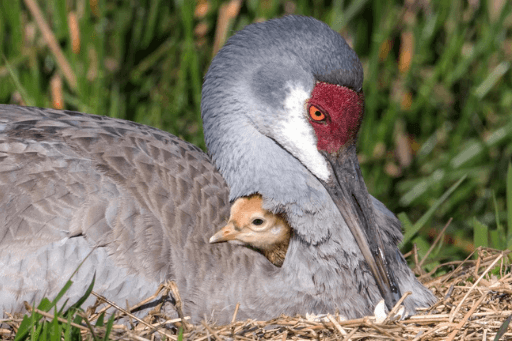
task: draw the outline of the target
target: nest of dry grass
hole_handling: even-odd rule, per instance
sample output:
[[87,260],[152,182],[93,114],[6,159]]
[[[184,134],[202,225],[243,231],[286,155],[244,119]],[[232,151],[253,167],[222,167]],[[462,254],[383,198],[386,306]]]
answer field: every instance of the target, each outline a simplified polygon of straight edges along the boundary
[[[148,340],[165,338],[178,341],[178,326],[183,328],[183,340],[357,340],[495,340],[512,338],[512,332],[507,329],[512,316],[512,279],[509,252],[490,249],[478,249],[477,260],[470,256],[466,260],[444,263],[426,274],[421,267],[421,263],[416,262],[415,272],[421,281],[435,293],[439,301],[431,307],[420,311],[415,315],[403,320],[393,319],[394,310],[382,321],[372,317],[341,321],[337,316],[327,315],[320,319],[300,316],[281,316],[269,321],[248,320],[244,321],[236,321],[236,310],[231,324],[223,326],[210,325],[204,322],[198,325],[182,324],[182,319],[168,320],[156,310],[142,321],[131,315],[131,320],[140,322],[131,328],[115,324],[108,338],[115,340]],[[11,328],[0,329],[0,338],[8,340],[13,339],[21,319],[12,318],[7,322]],[[81,329],[83,337],[92,337],[92,331],[98,338],[105,334],[105,329],[83,325],[76,326]],[[180,316],[186,321],[182,313],[181,302],[175,285],[162,286],[161,294],[165,295],[172,291],[174,296],[178,297],[176,307]],[[92,325],[97,314],[96,307],[92,307],[84,315]],[[115,306],[120,316],[127,312],[121,308]],[[417,260],[417,254],[413,251],[410,256]],[[432,277],[436,273],[441,275]]]

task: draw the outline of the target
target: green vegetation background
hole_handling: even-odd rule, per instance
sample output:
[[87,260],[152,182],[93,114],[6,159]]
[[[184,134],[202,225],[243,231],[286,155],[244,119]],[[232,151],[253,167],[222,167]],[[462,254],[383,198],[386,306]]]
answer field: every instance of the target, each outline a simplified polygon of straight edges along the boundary
[[[133,120],[166,130],[204,148],[200,115],[200,93],[202,80],[212,57],[214,45],[250,23],[292,13],[313,16],[325,22],[344,36],[361,58],[365,72],[366,113],[359,140],[360,161],[369,191],[401,217],[412,239],[402,247],[404,251],[410,250],[413,242],[418,245],[420,255],[424,254],[445,223],[453,216],[453,221],[431,256],[433,261],[465,257],[477,245],[487,245],[502,249],[511,246],[512,209],[507,210],[506,189],[507,168],[512,155],[512,13],[512,2],[505,0],[486,1],[474,0],[413,0],[309,1],[304,0],[190,1],[137,0],[117,1],[95,0],[41,0],[37,2],[72,72],[64,70],[48,47],[29,5],[33,0],[0,1],[0,102],[47,107],[59,105],[69,109]],[[421,228],[416,235],[407,221],[417,222],[464,174],[465,178],[448,198],[420,223]]]

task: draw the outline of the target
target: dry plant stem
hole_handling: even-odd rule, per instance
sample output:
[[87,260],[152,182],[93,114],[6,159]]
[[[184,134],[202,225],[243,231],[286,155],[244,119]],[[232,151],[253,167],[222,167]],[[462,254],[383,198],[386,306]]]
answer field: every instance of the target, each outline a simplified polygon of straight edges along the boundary
[[58,109],[63,109],[64,107],[64,103],[62,89],[62,81],[60,76],[59,73],[55,73],[51,79],[50,82],[51,93],[52,103],[53,108]]
[[503,282],[510,281],[511,276],[512,278],[512,273],[510,273],[506,275],[501,278],[498,282]]
[[205,321],[202,321],[202,325],[215,337],[215,339],[220,341],[224,339],[222,338],[210,327],[210,325],[209,327]]
[[358,331],[358,328],[354,328],[343,340],[344,341],[351,341],[351,337]]
[[479,257],[478,255],[477,262],[475,267],[475,271],[474,275],[476,279],[478,276],[478,274],[480,266],[481,259],[480,255],[480,251],[479,253]]
[[[129,309],[129,313],[135,310],[141,306],[157,298],[160,294],[165,288],[165,284],[161,284],[153,295],[133,306]],[[100,315],[108,310],[111,306],[106,306],[97,313],[93,315],[90,319],[90,321],[93,321],[97,319]],[[122,313],[117,316],[119,317],[124,316],[124,314]],[[179,320],[175,321],[178,322]]]
[[133,333],[128,332],[128,335],[132,338],[138,341],[150,341],[150,340],[137,335]]
[[183,306],[182,301],[177,285],[174,281],[168,281],[168,286],[172,292],[175,300],[175,305],[178,315],[182,320],[182,323],[184,331],[187,332],[188,330],[187,323],[185,319],[185,317],[183,313]]
[[475,282],[471,288],[466,294],[451,315],[449,322],[453,322],[454,317],[461,307],[463,303],[480,281],[495,265],[503,256],[503,252],[499,257],[494,260],[479,278]]
[[108,304],[132,318],[141,323],[152,330],[157,332],[173,340],[177,340],[177,338],[158,329],[152,328],[154,327],[150,324],[135,316],[111,301],[93,291],[92,290],[92,294],[97,297],[103,300]]
[[[128,314],[127,316],[129,320],[128,321],[131,327],[131,329],[134,329],[135,327],[132,320],[132,315]],[[128,300],[125,300],[126,306],[125,311],[127,312],[131,312],[130,307]]]
[[79,312],[78,315],[83,318],[83,319],[87,325],[88,328],[91,333],[94,340],[96,340],[98,339],[94,330],[94,328],[90,323],[86,315],[84,314]]
[[71,42],[73,53],[78,54],[80,51],[80,32],[78,19],[76,14],[74,11],[70,11],[68,15],[68,27],[70,35]]
[[417,245],[415,243],[413,246],[414,261],[415,263],[415,268],[418,268],[419,261]]
[[218,50],[221,48],[225,41],[227,36],[229,26],[229,22],[237,16],[242,4],[242,0],[232,0],[228,3],[225,3],[220,6],[217,21],[214,43],[212,53],[213,56],[217,54]]
[[[42,311],[29,305],[28,302],[24,302],[25,306],[25,309],[30,312],[35,312],[47,318],[54,319],[55,317],[54,315],[44,311]],[[89,331],[87,327],[71,322],[71,326],[78,328],[82,330]],[[56,318],[61,322],[67,324],[68,322],[66,319],[59,317]]]
[[[402,324],[414,323],[417,324],[428,324],[442,322],[446,322],[449,318],[451,314],[433,314],[431,315],[425,315],[411,316],[408,320],[399,322]],[[512,313],[511,309],[506,311],[500,311],[484,312],[476,313],[472,316],[477,317],[494,317],[492,318],[500,317],[510,316]]]
[[196,339],[195,341],[202,341],[207,339],[210,340],[211,338],[209,334],[208,334],[204,336]]
[[57,63],[62,71],[69,85],[73,89],[77,89],[77,82],[76,77],[70,65],[64,55],[54,35],[49,26],[45,20],[43,15],[35,0],[24,0],[25,3],[35,20],[42,34],[50,49],[54,55],[56,59]]
[[441,238],[444,234],[447,228],[450,224],[452,222],[453,218],[450,218],[436,238],[429,249],[425,255],[419,263],[419,267],[422,267],[425,261],[433,250],[434,248],[440,240]]
[[[452,271],[446,275],[440,277],[428,283],[429,286],[433,285],[436,283],[443,283],[449,280],[453,274],[457,273],[462,267],[464,264],[469,263],[476,263],[476,261],[469,260],[478,249],[477,249],[471,253],[467,258],[462,261],[454,261],[441,264],[435,267],[431,271],[426,274],[419,277],[418,279],[420,280],[426,277],[430,277],[440,268],[444,266],[453,265],[457,265],[457,268]],[[490,257],[493,258],[495,257]]]
[[439,306],[442,305],[447,304],[445,303],[449,300],[454,289],[454,285],[452,284],[448,289],[445,294],[443,298],[439,300],[427,309],[427,312],[431,312]]
[[423,339],[428,336],[435,333],[439,333],[439,332],[448,328],[448,326],[441,326],[440,328],[434,329],[431,330],[426,333],[419,336],[413,339],[413,341],[415,341]]
[[238,301],[235,307],[235,310],[231,321],[232,325],[236,320],[236,318],[239,308],[240,304]]
[[[161,313],[161,309],[164,304],[164,300],[168,297],[170,292],[171,292],[171,288],[168,282],[167,282],[163,285],[159,286],[159,290],[162,286],[162,290],[157,291],[156,295],[162,292],[161,296],[161,300],[159,304],[153,309],[148,313],[148,316],[153,316],[157,315]],[[133,311],[133,310],[134,309],[130,310]]]
[[367,318],[365,318],[365,325],[372,328],[376,330],[384,335],[388,336],[395,339],[396,340],[402,340],[406,341],[407,340],[401,337],[397,337],[397,336],[390,333],[386,330],[385,329],[380,327],[372,322]]
[[318,334],[312,329],[305,329],[303,330],[312,334],[314,338],[318,338]]
[[329,320],[335,327],[340,333],[342,336],[346,336],[347,334],[347,333],[340,325],[336,320],[331,314],[327,314],[327,317]]
[[464,325],[468,320],[474,312],[480,305],[483,301],[487,295],[487,293],[486,293],[481,296],[481,297],[472,307],[466,314],[464,317],[455,328],[453,332],[452,332],[447,340],[448,341],[452,341],[455,337],[458,332]]
[[[471,261],[470,259],[478,249],[474,251],[469,255],[468,255],[466,259],[465,258],[462,262],[458,262],[458,264],[457,268],[452,271],[451,273],[445,276],[441,277],[441,283],[445,282],[449,280],[453,274],[455,274],[467,263],[471,263],[475,262],[476,264],[476,261]],[[457,262],[453,263],[456,264],[457,264]]]
[[418,249],[416,244],[413,244],[413,249],[414,261],[415,265],[413,271],[416,274],[420,276],[422,276],[426,273],[425,272],[419,265],[420,262],[419,261]]
[[500,272],[500,277],[503,277],[504,259],[502,257],[501,261]]
[[[178,322],[182,322],[183,320],[181,318],[177,318],[175,319],[167,320],[165,321],[152,324],[153,327],[158,327],[167,324],[173,324]],[[188,316],[186,316],[185,319],[190,319],[190,317]]]
[[452,294],[454,289],[454,285],[452,284],[447,291],[444,297],[444,300],[446,300],[450,298]]
[[131,311],[132,311],[147,303],[152,301],[152,300],[156,299],[165,288],[165,284],[160,284],[155,293],[151,296],[137,304],[131,307]]
[[89,320],[91,321],[95,321],[101,314],[106,312],[106,311],[112,307],[113,306],[108,305],[108,304],[98,312],[96,312],[96,308],[100,305],[104,303],[103,302],[101,299],[97,298],[95,304],[92,306],[87,308],[92,310]]
[[391,318],[395,316],[400,307],[405,299],[410,295],[413,293],[409,291],[408,291],[403,294],[403,295],[391,310],[386,317],[383,322],[383,324],[384,324],[389,321],[390,321]]

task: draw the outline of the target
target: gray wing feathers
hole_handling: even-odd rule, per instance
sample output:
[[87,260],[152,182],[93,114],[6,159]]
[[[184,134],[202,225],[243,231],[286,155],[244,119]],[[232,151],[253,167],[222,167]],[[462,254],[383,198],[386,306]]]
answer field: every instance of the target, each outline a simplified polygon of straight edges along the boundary
[[[211,222],[221,223],[227,216],[229,207],[227,187],[204,153],[195,147],[159,130],[126,121],[57,110],[9,106],[0,106],[0,269],[0,292],[12,298],[0,297],[0,310],[19,310],[24,300],[40,299],[41,292],[51,296],[57,293],[77,266],[94,247],[98,247],[79,271],[75,282],[90,283],[90,274],[96,271],[97,283],[95,290],[106,293],[110,291],[110,298],[124,306],[129,291],[131,300],[144,298],[153,292],[159,283],[180,271],[181,258],[188,257],[183,252],[202,231],[193,232],[194,225],[199,229],[214,230]],[[75,287],[71,297],[81,294],[84,288]],[[209,235],[205,232],[205,244]]]

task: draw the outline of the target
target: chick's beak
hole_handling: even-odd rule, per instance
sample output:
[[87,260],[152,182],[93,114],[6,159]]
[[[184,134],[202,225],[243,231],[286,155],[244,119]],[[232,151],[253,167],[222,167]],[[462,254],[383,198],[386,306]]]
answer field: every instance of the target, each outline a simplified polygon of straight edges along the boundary
[[394,306],[401,296],[393,270],[389,266],[385,256],[383,242],[375,222],[374,208],[361,173],[354,144],[348,145],[344,149],[332,154],[326,152],[322,152],[327,161],[331,176],[327,181],[320,180],[333,200],[350,230],[372,273],[381,294],[389,310]]
[[240,232],[235,229],[234,224],[230,222],[224,227],[216,233],[210,238],[209,243],[215,243],[224,242],[237,239],[236,238]]

